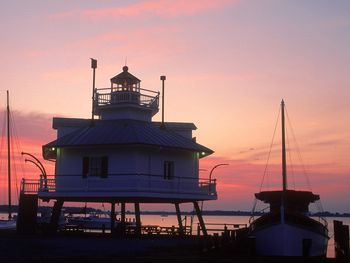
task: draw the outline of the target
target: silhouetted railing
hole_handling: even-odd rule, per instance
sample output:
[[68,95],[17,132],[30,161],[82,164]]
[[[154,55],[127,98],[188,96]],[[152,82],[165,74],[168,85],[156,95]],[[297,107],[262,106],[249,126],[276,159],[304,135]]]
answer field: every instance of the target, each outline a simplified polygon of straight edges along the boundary
[[24,179],[24,177],[21,181],[21,185],[20,192],[24,194],[34,194],[38,193],[40,186],[40,180],[28,179]]
[[[218,233],[230,233],[239,229],[246,228],[247,228],[247,224],[243,223],[232,224],[222,223],[205,223],[207,232],[211,234]],[[202,233],[201,228],[199,222],[197,225],[197,235],[200,235],[201,231]]]
[[150,90],[143,89],[139,89],[139,91],[127,91],[129,90],[121,91],[111,91],[111,89],[98,89],[96,93],[95,99],[95,103],[96,107],[108,105],[113,105],[125,103],[129,103],[138,105],[154,109],[158,109],[159,101],[159,92],[155,92]]

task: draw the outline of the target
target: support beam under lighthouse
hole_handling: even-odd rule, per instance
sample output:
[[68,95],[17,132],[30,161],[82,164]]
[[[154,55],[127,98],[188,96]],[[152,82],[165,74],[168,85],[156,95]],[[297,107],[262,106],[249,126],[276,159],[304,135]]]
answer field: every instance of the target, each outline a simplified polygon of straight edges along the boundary
[[203,219],[202,214],[197,201],[194,201],[193,203],[198,219],[203,235],[206,236],[208,235],[207,232],[205,224]]
[[182,235],[184,234],[184,229],[183,227],[181,215],[179,203],[175,203],[176,215],[177,215],[179,230],[179,234]]

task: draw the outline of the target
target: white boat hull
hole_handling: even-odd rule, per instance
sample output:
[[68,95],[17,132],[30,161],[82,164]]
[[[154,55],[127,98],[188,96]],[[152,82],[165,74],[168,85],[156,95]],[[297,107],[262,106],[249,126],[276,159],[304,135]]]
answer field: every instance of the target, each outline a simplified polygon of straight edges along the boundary
[[325,256],[327,251],[328,237],[326,234],[315,232],[302,226],[283,223],[278,223],[265,226],[255,230],[250,235],[255,238],[255,251],[257,255],[268,256]]

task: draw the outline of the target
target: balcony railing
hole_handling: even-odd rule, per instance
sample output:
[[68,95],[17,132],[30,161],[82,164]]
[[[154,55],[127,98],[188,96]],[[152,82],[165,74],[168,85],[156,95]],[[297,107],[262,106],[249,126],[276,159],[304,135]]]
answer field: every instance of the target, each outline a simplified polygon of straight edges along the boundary
[[[171,194],[190,194],[216,197],[216,179],[211,179],[180,177],[173,177],[170,179],[164,179],[164,177],[160,175],[140,174],[109,174],[107,178],[103,178],[95,176],[84,178],[80,175],[63,175],[49,176],[36,181],[23,181],[22,189],[25,190],[30,188],[39,192],[54,193],[81,193],[98,192],[109,193],[136,192]],[[36,183],[36,189],[29,185]]]
[[138,89],[138,91],[120,90],[111,90],[110,88],[104,89],[97,89],[95,96],[95,106],[99,107],[109,105],[114,105],[126,103],[133,104],[146,107],[153,109],[158,109],[159,103],[159,92],[155,92],[150,90],[144,89]]
[[22,178],[21,183],[21,187],[20,192],[26,194],[37,194],[40,188],[40,180],[30,179],[26,179]]

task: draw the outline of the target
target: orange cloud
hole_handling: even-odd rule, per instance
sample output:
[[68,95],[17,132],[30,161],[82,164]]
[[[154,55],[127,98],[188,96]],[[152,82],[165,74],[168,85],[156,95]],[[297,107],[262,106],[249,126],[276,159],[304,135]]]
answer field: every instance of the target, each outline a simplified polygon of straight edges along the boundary
[[216,0],[218,1],[204,0],[193,1],[181,0],[176,1],[168,0],[149,0],[147,1],[140,1],[134,4],[123,6],[107,8],[93,9],[78,11],[66,12],[55,14],[52,17],[58,18],[76,16],[81,16],[86,18],[99,19],[107,19],[113,17],[134,17],[144,15],[163,17],[169,17],[193,15],[195,14],[222,8],[238,1],[230,0]]

